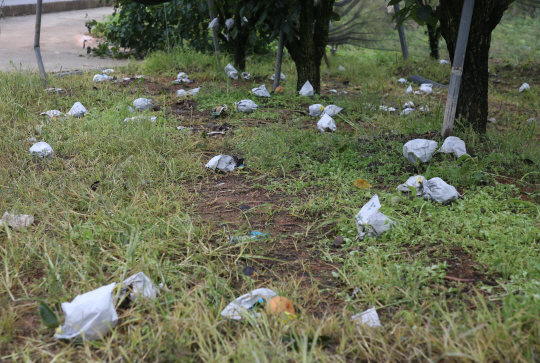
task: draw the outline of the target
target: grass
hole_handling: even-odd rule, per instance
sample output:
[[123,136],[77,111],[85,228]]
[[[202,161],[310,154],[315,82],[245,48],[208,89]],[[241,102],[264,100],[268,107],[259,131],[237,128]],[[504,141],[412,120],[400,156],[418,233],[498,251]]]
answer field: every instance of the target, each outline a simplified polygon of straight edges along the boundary
[[[213,107],[251,97],[249,90],[265,82],[273,67],[271,56],[252,57],[247,66],[253,81],[228,81],[221,70],[229,60],[188,52],[160,53],[117,70],[117,76],[143,74],[148,78],[125,86],[91,83],[92,74],[51,79],[52,85],[66,90],[66,95],[46,94],[37,74],[16,72],[0,73],[0,210],[34,215],[37,223],[19,232],[0,226],[0,360],[8,362],[43,361],[173,362],[180,361],[330,361],[532,362],[539,359],[540,213],[539,128],[525,120],[539,115],[538,80],[531,81],[531,92],[517,93],[517,87],[539,67],[528,58],[493,60],[490,68],[500,74],[501,84],[490,78],[490,117],[498,118],[483,139],[467,130],[457,135],[465,141],[472,158],[464,161],[440,154],[420,167],[405,162],[401,152],[404,141],[425,136],[442,143],[432,131],[440,129],[445,93],[407,97],[396,79],[417,73],[440,82],[449,81],[449,69],[422,57],[405,63],[390,53],[344,49],[330,59],[332,68],[323,68],[323,95],[310,99],[296,97],[294,65],[287,59],[284,65],[286,93],[266,100],[254,99],[262,107],[250,115],[230,111],[217,120],[208,118]],[[156,300],[127,309],[118,308],[119,324],[101,341],[56,341],[39,319],[37,305],[44,301],[62,318],[61,303],[106,284],[119,282],[139,270],[166,287]],[[299,319],[285,323],[264,314],[252,321],[230,322],[219,315],[229,301],[257,287],[267,287],[293,300],[300,310]],[[464,197],[447,206],[416,199],[396,191],[395,187],[415,174],[441,178],[458,188]],[[399,223],[380,237],[357,241],[353,216],[375,193],[381,198],[382,212]],[[303,113],[311,103],[336,104],[344,108],[335,134],[318,133],[315,119]],[[222,176],[204,169],[205,162],[218,153],[245,156],[246,169]],[[122,121],[131,115],[126,107],[139,97],[153,97],[161,109],[144,113],[158,116],[156,123]],[[202,86],[200,95],[189,101],[177,101],[171,82],[179,71],[185,71]],[[399,106],[410,99],[417,105],[428,105],[433,112],[404,117],[373,111],[364,103]],[[78,100],[91,112],[83,118],[46,123],[38,114],[51,108],[66,112]],[[28,154],[30,136],[50,143],[57,154],[50,160],[39,160]],[[357,326],[349,317],[375,305],[383,327]],[[270,233],[267,239],[231,244],[228,236],[244,235],[255,229]],[[210,122],[232,125],[224,138],[209,138]],[[255,266],[259,274],[253,279],[241,273],[243,266]],[[357,189],[353,183],[361,177],[374,186],[369,189]],[[178,124],[197,129],[194,133],[177,131]],[[446,277],[480,279],[474,283],[450,280]],[[345,238],[339,249],[332,242],[337,234]],[[328,345],[311,344],[321,336],[328,337]],[[350,92],[339,96],[327,92],[333,88]],[[240,213],[239,204],[248,204],[254,208]],[[96,181],[101,181],[95,191],[89,187]]]

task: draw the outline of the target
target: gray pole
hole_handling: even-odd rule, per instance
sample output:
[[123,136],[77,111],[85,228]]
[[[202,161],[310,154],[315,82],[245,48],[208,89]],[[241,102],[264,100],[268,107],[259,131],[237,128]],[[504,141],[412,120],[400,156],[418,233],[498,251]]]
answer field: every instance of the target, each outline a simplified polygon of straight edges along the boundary
[[[218,42],[217,33],[215,28],[212,28],[213,38],[214,46],[216,55],[220,55],[219,45]],[[211,22],[214,18],[213,13],[211,9],[213,5],[212,2],[212,0],[208,0],[208,2],[210,18]]]
[[455,115],[458,101],[461,79],[463,71],[464,60],[466,52],[468,40],[474,5],[475,0],[465,0],[462,11],[455,52],[453,60],[451,77],[444,118],[442,130],[443,137],[447,137],[451,135],[453,130]]
[[[403,25],[397,25],[400,41],[403,57],[406,61],[409,57],[409,56],[407,44]],[[400,5],[395,3],[394,8],[394,12],[396,13],[400,11]]]
[[280,30],[279,36],[278,47],[277,55],[276,59],[276,63],[274,79],[273,90],[275,91],[276,88],[279,87],[281,72],[282,59],[285,35],[283,30]]
[[34,48],[38,65],[39,70],[42,77],[45,85],[47,85],[47,80],[41,55],[40,48],[40,30],[41,26],[42,6],[42,0],[37,0],[36,15],[35,35],[34,44]]

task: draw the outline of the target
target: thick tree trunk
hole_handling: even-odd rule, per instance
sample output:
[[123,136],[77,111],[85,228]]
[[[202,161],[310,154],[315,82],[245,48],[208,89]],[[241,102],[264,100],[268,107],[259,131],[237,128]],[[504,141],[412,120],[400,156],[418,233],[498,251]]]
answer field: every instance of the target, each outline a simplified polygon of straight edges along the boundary
[[427,27],[429,41],[430,49],[430,57],[437,60],[439,59],[439,45],[441,33],[440,26],[435,27],[428,24]]
[[[488,110],[488,62],[491,37],[491,33],[500,21],[512,0],[476,0],[474,8],[467,49],[465,58],[456,114],[456,119],[461,119],[461,123],[465,126],[471,126],[476,132],[485,133],[486,129]],[[446,41],[451,60],[453,61],[457,40],[458,32],[464,0],[441,0],[436,12],[441,24],[441,33]]]
[[320,95],[320,67],[328,39],[329,25],[330,18],[335,0],[320,0],[315,3],[313,0],[299,0],[301,7],[299,18],[298,30],[295,37],[291,40],[286,40],[285,45],[296,67],[298,76],[297,85],[297,91],[308,81],[312,84],[315,93]]

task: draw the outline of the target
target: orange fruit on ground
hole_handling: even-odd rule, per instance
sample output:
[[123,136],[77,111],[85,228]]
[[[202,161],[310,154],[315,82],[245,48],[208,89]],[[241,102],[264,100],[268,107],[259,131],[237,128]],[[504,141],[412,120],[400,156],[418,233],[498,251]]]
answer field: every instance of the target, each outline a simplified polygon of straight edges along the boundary
[[267,302],[266,306],[266,310],[267,314],[272,315],[279,315],[286,314],[286,315],[290,314],[296,317],[296,313],[295,310],[294,305],[291,300],[287,298],[279,296],[275,296]]
[[284,87],[280,86],[276,88],[275,91],[277,93],[284,93],[285,90]]

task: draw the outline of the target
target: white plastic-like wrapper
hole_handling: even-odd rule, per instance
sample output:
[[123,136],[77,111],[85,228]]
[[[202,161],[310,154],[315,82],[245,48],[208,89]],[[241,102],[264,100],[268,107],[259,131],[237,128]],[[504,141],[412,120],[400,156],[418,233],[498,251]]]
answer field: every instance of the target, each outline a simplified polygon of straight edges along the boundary
[[524,83],[520,86],[519,91],[520,93],[526,90],[530,90],[530,87],[528,83]]
[[124,122],[135,121],[147,121],[154,122],[157,120],[157,116],[144,116],[140,115],[142,116],[137,116],[129,118],[124,119]]
[[66,302],[61,305],[65,315],[65,323],[57,331],[55,338],[62,339],[83,338],[87,340],[96,340],[101,338],[109,332],[111,328],[117,324],[118,318],[112,296],[116,283],[110,284],[76,297],[72,302]]
[[332,132],[336,130],[337,128],[335,123],[333,119],[327,114],[323,114],[323,115],[317,124],[317,127],[320,132]]
[[358,232],[358,239],[363,240],[366,236],[377,237],[383,233],[391,228],[394,222],[386,216],[380,211],[381,205],[379,201],[378,195],[374,195],[368,203],[366,203],[355,217],[355,220]]
[[[280,73],[280,78],[281,80],[285,80],[286,78],[286,76],[282,73]],[[275,74],[272,74],[270,78],[270,80],[274,80],[275,78]]]
[[417,163],[417,161],[426,162],[430,160],[433,154],[437,148],[437,142],[431,140],[419,139],[415,139],[406,143],[403,147],[403,153],[404,157],[412,163]]
[[236,106],[238,111],[248,113],[250,113],[257,109],[259,106],[252,101],[253,100],[245,99],[247,100],[243,100],[234,103]]
[[64,90],[60,88],[56,88],[52,87],[54,88],[48,88],[44,90],[49,93],[57,92],[61,92]]
[[427,106],[422,106],[418,109],[420,113],[421,112],[429,112],[430,110],[430,108],[426,105]]
[[196,87],[198,88],[191,89],[187,92],[189,96],[190,95],[195,95],[199,93],[200,89],[200,87]]
[[320,104],[315,104],[310,106],[309,107],[309,115],[312,116],[321,116],[323,111],[324,111],[324,106]]
[[225,21],[225,23],[226,27],[230,30],[231,29],[234,27],[234,19],[232,18],[230,18]]
[[114,73],[114,69],[106,69],[104,70],[100,71],[104,74]]
[[380,105],[382,106],[379,106],[379,110],[385,112],[394,112],[397,110],[393,107],[389,107],[384,105]]
[[397,82],[401,84],[405,84],[406,83],[406,79],[404,78],[399,78]]
[[339,69],[341,71],[345,71],[346,69],[342,66],[340,64]]
[[339,92],[335,89],[330,89],[329,92],[331,93],[335,93],[336,94]]
[[221,313],[223,317],[235,320],[240,320],[246,316],[251,316],[249,310],[258,302],[263,303],[278,295],[274,291],[266,288],[259,288],[241,296],[231,302]]
[[406,90],[406,94],[414,93],[413,92],[413,90],[411,85],[410,84]]
[[210,29],[215,28],[217,29],[219,26],[219,20],[217,17],[213,19],[209,24],[208,28]]
[[464,141],[454,136],[449,136],[451,137],[447,137],[443,143],[442,147],[440,148],[439,152],[446,153],[451,153],[455,154],[458,158],[467,153],[466,151],[466,147]]
[[135,108],[136,109],[140,111],[149,110],[147,109],[152,109],[154,106],[152,102],[152,99],[143,98],[139,98],[134,101],[133,104]]
[[424,198],[433,200],[442,203],[448,203],[457,199],[461,196],[457,191],[456,188],[446,183],[445,181],[438,177],[435,177],[424,182]]
[[57,120],[57,119],[64,120],[65,119],[65,115],[61,112],[57,110],[50,110],[39,114],[42,116],[46,116],[48,117],[47,122],[48,124],[50,121]]
[[410,177],[404,184],[399,185],[396,189],[403,192],[410,192],[409,186],[410,187],[414,187],[417,191],[417,196],[422,196],[423,194],[423,190],[424,182],[426,181],[425,177],[424,177],[420,175]]
[[10,227],[16,230],[22,228],[27,227],[33,224],[34,222],[34,217],[30,215],[26,215],[22,214],[18,215],[12,214],[5,212],[0,221],[5,223]]
[[53,149],[48,143],[44,142],[39,142],[35,144],[29,149],[29,150],[31,154],[35,155],[41,158],[52,158],[54,155],[54,151]]
[[352,316],[350,320],[357,322],[357,325],[361,323],[371,327],[380,327],[381,325],[378,314],[377,313],[375,308],[373,307],[361,313]]
[[246,17],[242,17],[241,22],[242,27],[244,24],[248,23],[248,19]]
[[216,168],[224,172],[229,172],[234,170],[236,166],[236,164],[235,160],[231,156],[225,155],[218,155],[214,157],[206,164],[206,167],[211,169],[215,171]]
[[250,80],[251,76],[251,74],[246,72],[243,72],[241,75],[243,79]]
[[188,75],[184,72],[179,72],[175,81],[179,83],[183,82],[184,83],[189,83],[194,82],[190,80]]
[[415,108],[415,106],[413,102],[414,101],[410,101],[406,102],[403,106],[405,108]]
[[224,69],[229,78],[236,79],[238,79],[238,71],[229,63]]
[[322,113],[323,115],[327,115],[331,117],[335,116],[336,115],[344,109],[340,107],[335,105],[329,105],[325,107]]
[[449,61],[445,59],[442,59],[439,61],[441,65],[446,65],[451,63]]
[[408,115],[413,112],[414,112],[415,109],[413,108],[405,108],[400,115],[400,116],[404,116]]
[[300,95],[305,96],[313,96],[314,94],[314,90],[310,82],[308,81],[304,84],[299,92]]
[[252,91],[254,94],[260,97],[272,97],[266,88],[266,87],[264,84],[256,88],[253,88]]
[[433,91],[433,85],[428,83],[424,83],[426,84],[421,84],[420,89],[421,92],[427,94],[432,93]]
[[68,113],[68,115],[72,116],[73,117],[78,117],[76,118],[82,117],[88,112],[86,108],[79,102],[75,102],[74,104]]
[[93,78],[93,82],[97,82],[110,81],[114,80],[114,78],[113,76],[109,76],[105,74],[96,74]]
[[181,89],[177,91],[177,96],[179,97],[186,96],[189,94],[183,89]]
[[140,273],[135,274],[128,278],[123,282],[124,288],[130,292],[130,299],[135,302],[136,301],[143,301],[156,298],[159,293],[161,289],[162,285],[157,286],[142,272],[138,272]]
[[414,94],[416,95],[420,95],[423,93],[420,91],[414,91]]

